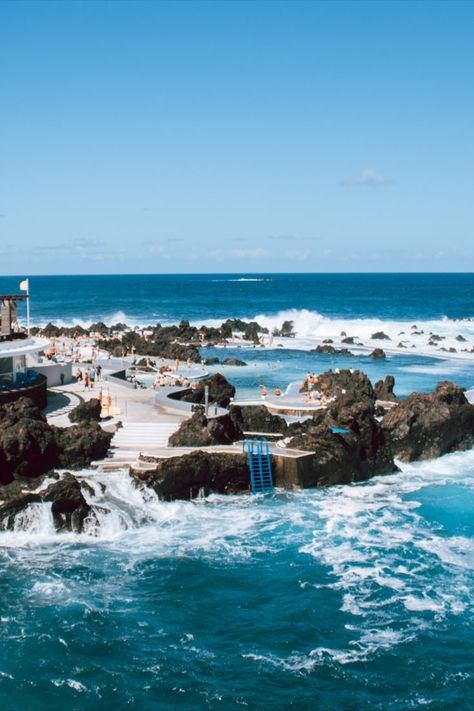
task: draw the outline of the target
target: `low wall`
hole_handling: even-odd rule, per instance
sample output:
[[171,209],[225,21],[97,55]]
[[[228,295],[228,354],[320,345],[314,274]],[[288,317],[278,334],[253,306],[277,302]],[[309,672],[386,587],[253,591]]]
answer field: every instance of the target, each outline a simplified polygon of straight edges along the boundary
[[313,453],[303,454],[298,457],[285,457],[282,453],[281,457],[273,452],[272,453],[273,476],[274,486],[286,489],[296,489],[305,488],[305,482],[307,478],[307,472],[311,470]]
[[[35,364],[34,370],[43,375],[47,378],[47,387],[53,387],[72,382],[73,379],[72,374],[72,362],[57,363],[51,362],[49,363],[39,364]],[[63,375],[63,379],[62,381],[61,375]]]
[[136,389],[136,384],[131,382],[126,379],[126,370],[123,370],[108,374],[103,376],[103,380],[131,389]]
[[8,404],[17,400],[22,397],[28,397],[41,409],[45,408],[47,403],[47,379],[43,374],[38,374],[36,380],[31,383],[21,387],[14,388],[10,390],[0,391],[0,405]]
[[[179,399],[179,396],[191,389],[187,387],[181,387],[171,386],[169,387],[163,386],[158,388],[155,392],[154,402],[156,406],[161,406],[170,410],[191,416],[195,407],[203,407],[203,405],[198,404]],[[209,419],[227,414],[228,410],[224,408],[209,404],[208,415]]]

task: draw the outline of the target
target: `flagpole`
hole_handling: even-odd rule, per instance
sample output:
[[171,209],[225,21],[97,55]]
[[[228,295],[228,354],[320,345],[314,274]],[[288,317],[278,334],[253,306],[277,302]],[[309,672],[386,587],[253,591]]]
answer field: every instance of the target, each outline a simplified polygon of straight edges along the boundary
[[27,313],[26,311],[27,325],[27,335],[30,336],[30,298],[29,281],[29,277],[20,282],[19,287],[21,291],[26,291],[26,307]]
[[29,283],[29,279],[28,281],[28,288],[26,296],[27,296],[26,302],[27,314],[27,334],[29,337],[30,333],[30,302]]

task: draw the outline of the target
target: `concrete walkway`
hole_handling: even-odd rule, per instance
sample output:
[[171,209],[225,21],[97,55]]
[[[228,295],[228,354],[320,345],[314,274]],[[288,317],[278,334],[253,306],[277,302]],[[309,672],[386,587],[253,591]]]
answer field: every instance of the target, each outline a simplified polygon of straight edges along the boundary
[[188,413],[169,412],[165,408],[155,401],[155,391],[148,389],[136,389],[126,388],[118,384],[102,380],[96,382],[92,389],[85,389],[83,382],[75,382],[49,389],[48,394],[48,405],[45,411],[48,421],[52,424],[64,427],[72,425],[68,418],[68,413],[81,402],[98,397],[99,391],[110,394],[113,407],[117,413],[108,424],[113,424],[119,421],[124,423],[129,422],[147,423],[152,422],[173,423],[176,427],[189,416]]

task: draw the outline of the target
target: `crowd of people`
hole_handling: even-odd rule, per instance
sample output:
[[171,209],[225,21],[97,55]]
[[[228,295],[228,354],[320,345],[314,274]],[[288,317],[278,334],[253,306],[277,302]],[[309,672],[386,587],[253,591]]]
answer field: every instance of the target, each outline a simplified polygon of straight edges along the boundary
[[102,368],[100,364],[92,365],[84,369],[78,368],[76,372],[76,378],[78,382],[82,382],[84,386],[84,390],[93,389],[96,381],[101,380]]
[[174,375],[169,375],[165,373],[159,373],[156,378],[153,384],[153,388],[156,389],[162,387],[170,386],[185,387],[189,387],[193,385],[195,381],[190,381],[188,377],[184,376]]

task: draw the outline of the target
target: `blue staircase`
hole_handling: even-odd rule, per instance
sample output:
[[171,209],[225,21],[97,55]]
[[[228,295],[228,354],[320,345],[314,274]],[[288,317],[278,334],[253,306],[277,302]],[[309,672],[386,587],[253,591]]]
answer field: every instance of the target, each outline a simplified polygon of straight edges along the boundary
[[271,458],[268,442],[265,438],[260,439],[245,439],[243,443],[243,452],[247,453],[250,473],[251,490],[253,494],[264,494],[273,492],[273,484]]

